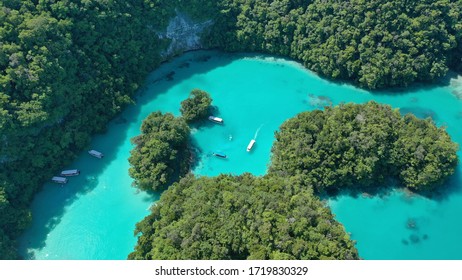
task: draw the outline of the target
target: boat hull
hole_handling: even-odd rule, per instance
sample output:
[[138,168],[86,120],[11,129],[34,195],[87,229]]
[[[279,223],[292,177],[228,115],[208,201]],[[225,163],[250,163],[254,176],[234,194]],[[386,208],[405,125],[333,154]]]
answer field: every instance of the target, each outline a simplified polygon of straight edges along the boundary
[[105,155],[100,152],[93,150],[91,150],[87,152],[89,153],[89,154],[94,157],[99,158],[103,158],[104,156]]
[[67,177],[71,177],[80,175],[80,173],[72,174],[62,174],[61,172],[60,176]]
[[212,122],[219,124],[223,124],[223,119],[221,118],[216,117],[212,116],[211,115],[208,119]]
[[68,180],[67,178],[55,176],[55,177],[52,178],[52,182],[59,184],[65,184],[69,181]]
[[224,159],[228,158],[227,157],[227,156],[222,154],[213,153],[213,156]]
[[248,145],[247,148],[247,152],[250,152],[254,146],[256,142],[253,138]]
[[66,170],[61,172],[60,176],[69,177],[76,176],[80,175],[80,171],[78,170]]

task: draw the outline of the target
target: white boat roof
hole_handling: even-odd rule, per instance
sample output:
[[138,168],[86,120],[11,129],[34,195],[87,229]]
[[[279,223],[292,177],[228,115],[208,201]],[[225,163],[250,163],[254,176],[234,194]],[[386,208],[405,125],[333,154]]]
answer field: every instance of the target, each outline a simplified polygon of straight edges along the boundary
[[218,117],[213,116],[209,116],[209,119],[212,119],[218,121],[223,121],[223,119]]
[[66,182],[69,180],[66,178],[57,176],[53,176],[55,177],[52,177],[52,181],[59,182]]
[[92,154],[102,155],[102,153],[98,151],[94,150],[89,150],[91,151],[87,151]]
[[79,170],[77,169],[73,169],[69,170],[64,170],[60,173],[63,174],[70,174],[79,173]]
[[256,141],[253,139],[252,139],[248,145],[247,148],[247,150],[250,150],[253,146]]

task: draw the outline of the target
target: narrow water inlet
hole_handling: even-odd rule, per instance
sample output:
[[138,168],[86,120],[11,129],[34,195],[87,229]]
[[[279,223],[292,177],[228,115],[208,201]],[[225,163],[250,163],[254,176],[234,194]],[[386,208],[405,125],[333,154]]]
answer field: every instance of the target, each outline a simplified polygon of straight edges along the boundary
[[[302,111],[319,109],[320,100],[336,105],[342,102],[362,103],[372,100],[417,112],[431,112],[438,125],[445,125],[455,141],[462,144],[462,128],[460,124],[462,101],[453,94],[453,85],[411,89],[403,94],[387,93],[373,94],[349,85],[342,85],[323,80],[296,63],[272,57],[250,54],[231,54],[212,51],[189,52],[163,65],[146,79],[146,84],[137,97],[137,105],[127,109],[120,117],[124,122],[112,121],[106,134],[96,136],[91,145],[105,154],[104,159],[98,160],[88,155],[86,151],[70,166],[62,169],[78,169],[82,172],[62,188],[47,183],[33,202],[33,225],[20,240],[21,253],[27,258],[44,259],[125,259],[137,241],[133,231],[136,223],[149,213],[149,206],[158,199],[159,194],[149,195],[132,187],[132,180],[128,175],[128,159],[131,148],[130,138],[138,135],[142,120],[153,111],[171,112],[179,116],[180,102],[188,96],[191,89],[200,88],[210,93],[221,117],[226,121],[223,125],[207,125],[198,129],[192,136],[200,152],[194,173],[198,175],[214,176],[223,173],[241,174],[248,171],[256,175],[264,175],[269,163],[274,133],[284,121]],[[330,200],[329,205],[356,242],[361,257],[368,259],[462,259],[462,225],[458,222],[462,212],[461,176],[454,176],[451,181],[451,192],[439,201],[415,196],[410,198],[399,190],[382,197],[340,197]],[[245,151],[252,136],[259,141],[250,154]],[[410,230],[407,224],[410,216],[418,222],[418,229]],[[216,150],[228,155],[226,160],[210,156]],[[459,164],[458,175],[462,172]]]

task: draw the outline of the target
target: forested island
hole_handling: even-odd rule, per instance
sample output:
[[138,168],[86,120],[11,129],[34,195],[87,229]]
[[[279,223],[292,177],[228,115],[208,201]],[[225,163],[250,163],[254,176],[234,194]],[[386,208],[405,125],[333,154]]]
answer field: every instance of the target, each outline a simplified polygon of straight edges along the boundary
[[443,127],[437,128],[431,119],[419,119],[411,114],[401,115],[398,109],[393,110],[391,106],[370,102],[365,104],[343,104],[337,107],[325,107],[325,109],[302,113],[282,124],[280,131],[276,133],[276,140],[272,149],[272,160],[269,173],[281,176],[300,176],[306,184],[314,188],[317,193],[334,192],[344,189],[370,190],[374,192],[392,178],[397,179],[399,185],[416,192],[429,192],[440,186],[448,176],[452,175],[458,162],[457,152],[459,147],[451,139]]
[[[40,187],[55,172],[75,158],[89,143],[91,136],[97,132],[103,132],[107,123],[128,104],[132,103],[133,95],[148,73],[169,57],[162,56],[170,41],[157,35],[163,32],[178,10],[188,14],[195,20],[212,20],[212,24],[202,33],[202,47],[232,51],[254,51],[286,56],[300,61],[307,67],[328,78],[348,81],[366,88],[404,87],[416,82],[432,82],[443,76],[451,69],[460,73],[462,69],[462,0],[416,1],[355,0],[341,3],[331,0],[321,1],[279,0],[271,1],[249,0],[169,0],[103,1],[99,0],[79,1],[34,1],[6,0],[0,2],[0,209],[0,258],[9,259],[18,258],[14,241],[30,223],[32,218],[29,208],[31,200]],[[436,170],[447,171],[446,167],[423,163],[417,159],[415,167],[397,175],[407,187],[418,189],[428,179],[435,183],[447,173],[437,174]],[[399,144],[409,145],[410,152],[418,144],[425,148],[427,144],[416,141]],[[424,167],[428,178],[419,178],[414,172]]]
[[142,134],[132,139],[132,143],[136,145],[132,151],[129,160],[131,167],[128,174],[135,179],[134,185],[142,189],[148,191],[156,191],[161,190],[172,184],[189,171],[190,167],[190,159],[191,153],[188,144],[190,130],[184,118],[175,118],[172,114],[168,113],[164,115],[160,112],[153,112],[143,122],[141,129]]
[[202,90],[198,89],[193,89],[191,92],[189,97],[183,101],[181,103],[180,111],[184,120],[188,123],[192,123],[200,121],[205,119],[209,116],[211,103],[212,103],[212,99],[208,93]]
[[[334,220],[330,211],[315,195],[337,192],[341,190],[351,191],[364,190],[375,192],[384,187],[387,179],[398,178],[399,185],[414,191],[429,191],[441,185],[447,177],[453,174],[458,161],[457,153],[458,145],[452,141],[444,128],[437,128],[431,119],[421,120],[410,114],[404,116],[387,105],[370,102],[365,104],[348,104],[302,113],[284,123],[276,134],[276,140],[272,150],[272,161],[267,176],[261,177],[245,174],[241,176],[222,175],[214,178],[187,176],[167,189],[153,208],[151,214],[138,224],[135,234],[141,234],[134,252],[129,255],[129,259],[358,259],[358,253],[344,228]],[[155,172],[158,168],[151,168],[150,157],[140,160],[149,164],[137,168]],[[151,179],[150,174],[140,180]]]
[[239,176],[222,175],[212,178],[205,177],[195,178],[191,175],[174,184],[162,195],[160,200],[154,207],[151,214],[138,224],[136,232],[141,234],[134,252],[129,255],[129,259],[220,259],[224,260],[241,259],[358,259],[358,253],[353,242],[345,232],[343,226],[336,221],[328,208],[314,195],[312,189],[304,187],[302,182],[294,178],[282,178],[275,176],[256,177],[250,174],[246,174]]

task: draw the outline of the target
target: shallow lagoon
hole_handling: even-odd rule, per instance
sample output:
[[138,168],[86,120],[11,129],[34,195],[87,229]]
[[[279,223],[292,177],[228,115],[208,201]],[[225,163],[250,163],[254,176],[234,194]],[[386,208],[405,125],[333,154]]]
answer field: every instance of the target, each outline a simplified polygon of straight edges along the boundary
[[[224,119],[225,125],[208,123],[199,129],[193,129],[193,140],[199,151],[194,174],[214,176],[221,173],[241,174],[246,171],[263,176],[269,163],[271,147],[275,132],[283,121],[303,111],[346,102],[362,103],[373,100],[401,108],[403,112],[411,112],[420,117],[431,117],[440,125],[445,125],[455,141],[462,144],[462,100],[458,100],[452,92],[459,83],[410,90],[405,93],[370,93],[352,86],[333,83],[322,79],[293,62],[271,57],[213,52],[191,52],[163,65],[148,77],[136,100],[137,105],[127,109],[109,125],[107,133],[94,138],[92,148],[103,151],[106,156],[100,161],[84,152],[69,168],[81,169],[81,176],[71,178],[69,183],[63,187],[47,183],[33,202],[32,209],[34,217],[33,225],[20,239],[20,249],[25,258],[46,259],[125,259],[137,241],[133,233],[135,224],[149,213],[149,207],[159,198],[158,194],[148,195],[131,187],[132,181],[128,174],[128,161],[131,137],[138,135],[141,122],[150,112],[158,110],[179,115],[179,105],[194,87],[209,91],[217,108],[216,115]],[[340,196],[327,202],[356,242],[360,255],[366,259],[462,259],[462,225],[459,221],[462,213],[462,169],[459,164],[457,173],[449,182],[448,191],[433,200],[396,191],[380,197],[361,196],[357,197]],[[246,146],[254,136],[257,142],[252,152],[246,153]],[[224,160],[211,156],[212,151],[221,151],[229,156]]]

